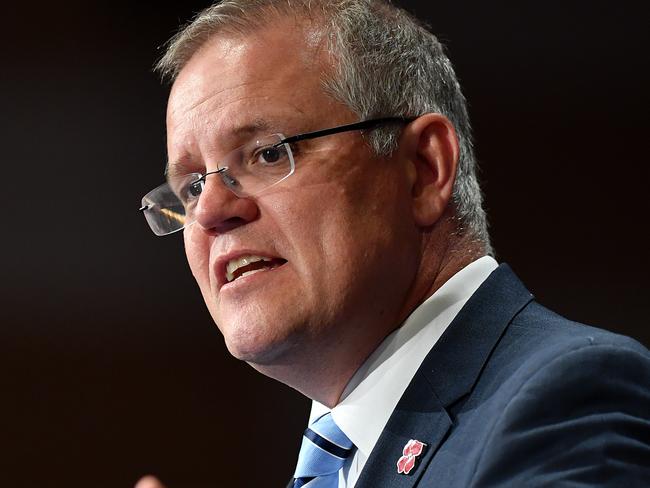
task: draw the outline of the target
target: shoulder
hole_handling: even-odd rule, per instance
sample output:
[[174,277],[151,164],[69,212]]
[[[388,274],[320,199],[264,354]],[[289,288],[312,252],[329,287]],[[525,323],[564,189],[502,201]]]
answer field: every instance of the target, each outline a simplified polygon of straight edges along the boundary
[[[650,351],[633,339],[604,330],[570,321],[546,309],[532,301],[513,320],[494,352],[497,368],[500,363],[512,372],[510,384],[502,383],[501,388],[506,387],[510,390],[506,395],[509,399],[508,407],[504,411],[504,418],[528,399],[543,396],[547,399],[535,408],[536,416],[543,412],[544,405],[554,404],[553,411],[567,413],[557,406],[570,404],[585,395],[593,395],[597,390],[600,395],[589,397],[590,404],[597,404],[610,395],[620,407],[629,400],[630,408],[649,406],[650,394]],[[638,412],[650,418],[650,408]]]
[[650,420],[650,351],[633,339],[604,330],[570,321],[532,301],[515,316],[496,347],[476,387],[479,398],[492,396],[501,400],[498,404],[499,416],[495,418],[495,424],[524,415],[533,415],[537,418],[563,417],[579,413],[580,409],[607,410],[625,409],[631,413]]
[[590,483],[617,486],[628,480],[650,479],[650,352],[639,343],[629,338],[566,320],[532,301],[515,317],[499,342],[485,371],[486,387],[478,387],[479,397],[486,399],[490,396],[500,399],[485,436],[485,447],[475,473],[478,486],[520,481],[528,486],[535,486],[534,480],[552,485],[570,481]]
[[[494,367],[505,368],[513,373],[517,370],[521,380],[532,380],[532,374],[540,377],[546,374],[557,375],[559,371],[576,363],[584,361],[588,358],[591,366],[597,366],[600,357],[603,362],[607,358],[616,357],[618,363],[640,363],[648,367],[650,360],[650,351],[633,339],[601,329],[571,321],[532,301],[515,315],[496,346],[490,361]],[[617,371],[626,375],[635,373],[632,368]],[[586,365],[579,369],[584,374]]]

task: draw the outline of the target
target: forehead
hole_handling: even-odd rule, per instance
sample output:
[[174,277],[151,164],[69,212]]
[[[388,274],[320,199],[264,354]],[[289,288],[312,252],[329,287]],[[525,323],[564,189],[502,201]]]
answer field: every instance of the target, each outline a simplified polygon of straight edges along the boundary
[[302,126],[312,125],[313,119],[328,113],[340,111],[343,107],[323,91],[323,77],[329,68],[319,33],[304,26],[300,28],[280,24],[246,35],[217,35],[208,40],[192,57],[179,74],[172,88],[167,113],[168,133],[175,134],[205,130],[213,133],[217,131],[226,137],[238,127],[256,125],[270,127],[282,123],[278,128],[288,132],[300,119]]

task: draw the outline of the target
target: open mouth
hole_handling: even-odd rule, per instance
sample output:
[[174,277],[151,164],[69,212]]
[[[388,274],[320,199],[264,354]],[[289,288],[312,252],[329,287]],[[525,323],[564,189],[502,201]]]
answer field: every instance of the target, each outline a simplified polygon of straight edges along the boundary
[[286,263],[286,260],[279,258],[270,258],[261,256],[249,255],[247,256],[243,256],[229,261],[226,266],[226,282],[229,283],[233,282],[240,278],[254,274],[262,271],[266,271],[274,269]]

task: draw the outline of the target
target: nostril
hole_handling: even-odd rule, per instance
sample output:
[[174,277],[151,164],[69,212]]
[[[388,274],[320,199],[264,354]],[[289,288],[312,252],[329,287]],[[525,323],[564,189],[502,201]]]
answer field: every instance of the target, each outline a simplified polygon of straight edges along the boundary
[[241,217],[232,217],[227,219],[222,223],[226,225],[231,225],[235,227],[247,224],[247,220]]
[[228,232],[237,228],[245,225],[249,222],[247,219],[240,217],[230,217],[219,222],[210,228],[205,230],[210,233],[215,234],[222,234]]

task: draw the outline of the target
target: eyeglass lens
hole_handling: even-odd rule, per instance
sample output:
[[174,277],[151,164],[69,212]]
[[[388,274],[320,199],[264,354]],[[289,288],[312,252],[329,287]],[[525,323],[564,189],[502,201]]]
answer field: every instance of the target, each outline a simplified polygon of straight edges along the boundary
[[205,174],[195,173],[169,178],[167,182],[147,194],[142,201],[142,209],[153,232],[160,236],[169,234],[181,230],[195,221],[194,211],[205,186],[207,177],[211,175],[218,175],[225,186],[239,197],[252,196],[282,181],[293,173],[295,165],[289,144],[281,144],[283,136],[278,134],[242,146],[229,153],[219,165],[219,169]]

